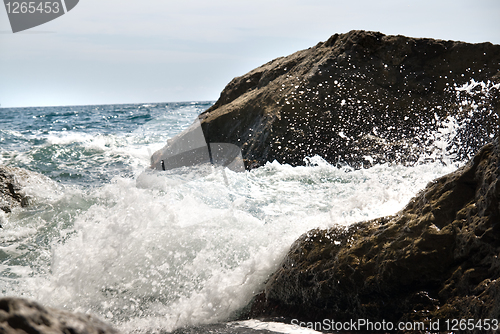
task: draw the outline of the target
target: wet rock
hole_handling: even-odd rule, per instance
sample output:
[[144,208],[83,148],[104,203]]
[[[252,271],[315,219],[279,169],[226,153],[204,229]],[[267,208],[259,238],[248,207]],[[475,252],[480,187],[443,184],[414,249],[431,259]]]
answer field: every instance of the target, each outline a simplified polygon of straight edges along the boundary
[[104,334],[116,334],[120,333],[109,325],[90,315],[72,313],[51,308],[44,307],[34,302],[22,299],[14,298],[4,298],[0,300],[0,333],[11,334]]
[[0,166],[0,210],[1,210],[7,213],[11,212],[12,208],[21,206],[22,207],[27,207],[30,203],[32,197],[24,191],[25,187],[31,183],[35,182],[39,182],[39,180],[47,180],[51,182],[48,178],[40,174],[16,167]]
[[11,208],[14,206],[27,206],[29,202],[29,199],[25,197],[22,191],[22,187],[18,180],[27,176],[28,172],[20,168],[0,166],[0,209],[6,212],[11,212]]
[[[240,77],[235,78],[225,87],[216,103],[199,117],[208,143],[230,143],[240,146],[248,169],[275,160],[293,165],[304,165],[304,158],[319,155],[331,163],[345,162],[355,167],[369,163],[386,162],[414,163],[425,154],[429,155],[430,141],[439,140],[432,133],[450,122],[450,115],[457,124],[457,134],[448,142],[457,159],[469,158],[498,132],[499,89],[492,84],[500,80],[500,46],[489,43],[471,44],[460,42],[386,35],[376,32],[352,31],[346,34],[336,34],[326,41],[308,49],[272,61]],[[181,135],[171,141],[183,140]],[[468,89],[457,89],[468,84]]]
[[[249,315],[254,317],[269,316],[295,317],[309,321],[328,319],[342,320],[355,319],[370,319],[374,321],[433,321],[440,320],[443,327],[445,319],[500,319],[500,189],[500,144],[497,138],[493,143],[484,146],[475,157],[463,167],[430,183],[401,211],[395,215],[355,224],[347,228],[336,227],[325,230],[312,230],[300,237],[294,244],[280,267],[268,281],[264,292],[255,298]],[[484,333],[479,329],[470,332]]]

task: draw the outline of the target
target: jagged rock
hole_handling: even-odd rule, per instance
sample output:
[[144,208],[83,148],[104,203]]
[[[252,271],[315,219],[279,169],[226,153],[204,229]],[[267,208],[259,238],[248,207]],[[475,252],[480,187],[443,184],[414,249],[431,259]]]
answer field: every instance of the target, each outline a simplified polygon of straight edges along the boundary
[[118,334],[120,333],[109,325],[94,317],[89,315],[83,314],[72,313],[51,308],[44,307],[34,302],[17,298],[4,298],[0,300],[0,333],[7,334],[106,334]]
[[[478,85],[473,91],[457,91],[456,87],[469,83],[490,80],[489,88],[500,81],[500,46],[489,43],[471,44],[460,42],[386,35],[377,32],[353,31],[346,34],[336,34],[328,40],[313,47],[272,61],[240,77],[235,78],[225,87],[216,103],[199,117],[208,143],[230,143],[240,146],[247,165],[257,166],[269,161],[300,165],[307,156],[320,155],[331,163],[346,162],[355,167],[367,163],[366,156],[374,162],[415,162],[429,146],[429,133],[434,130],[450,116],[463,123],[452,143],[458,159],[469,158],[498,133],[497,114],[500,108],[498,86],[486,95]],[[173,139],[172,143],[182,140],[189,130]]]
[[19,178],[26,177],[28,172],[20,168],[12,167],[0,166],[0,209],[6,212],[11,212],[11,206],[28,206],[29,200],[22,192],[22,187],[19,182]]
[[[475,157],[459,170],[433,181],[396,215],[355,224],[345,229],[338,227],[325,230],[314,229],[300,237],[293,245],[281,266],[268,281],[264,292],[253,301],[251,316],[285,316],[308,320],[333,319],[337,320],[362,319],[397,321],[424,321],[444,319],[500,319],[500,313],[500,190],[500,144],[498,138],[492,143],[484,146]],[[485,333],[479,330],[469,332]]]
[[21,168],[15,167],[0,166],[0,209],[7,213],[11,212],[12,208],[17,206],[26,207],[30,204],[31,196],[24,191],[24,189],[28,184],[42,180],[46,180],[50,182],[50,179],[38,173],[32,172]]

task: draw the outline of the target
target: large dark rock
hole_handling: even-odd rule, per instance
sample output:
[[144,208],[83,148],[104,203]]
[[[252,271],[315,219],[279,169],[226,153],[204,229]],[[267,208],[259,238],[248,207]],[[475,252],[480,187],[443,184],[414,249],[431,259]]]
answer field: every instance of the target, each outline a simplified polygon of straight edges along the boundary
[[111,326],[92,316],[83,314],[72,313],[51,308],[44,307],[34,302],[17,298],[4,298],[0,300],[0,333],[5,334],[118,334],[119,332],[111,327]]
[[[223,91],[218,101],[199,117],[208,143],[230,143],[240,146],[245,160],[257,166],[271,160],[299,166],[307,156],[319,155],[332,163],[343,161],[355,166],[367,163],[366,156],[375,163],[387,161],[409,163],[416,161],[431,147],[429,135],[452,115],[461,126],[456,135],[450,143],[457,159],[469,158],[481,147],[491,140],[498,130],[497,117],[499,105],[498,86],[487,92],[478,84],[473,91],[455,90],[465,84],[491,80],[488,87],[500,82],[500,46],[489,43],[476,44],[399,36],[387,36],[379,32],[353,31],[346,34],[336,34],[328,40],[313,47],[272,61],[230,82]],[[172,144],[189,134],[189,130],[173,139]]]
[[[251,316],[288,316],[310,321],[325,319],[345,320],[352,319],[370,319],[374,321],[420,321],[454,319],[500,319],[500,144],[497,138],[493,143],[484,146],[474,158],[457,171],[433,181],[396,215],[355,224],[347,228],[333,228],[325,230],[313,230],[303,235],[295,242],[281,266],[268,281],[264,292],[253,301]],[[492,332],[476,330],[467,332]]]

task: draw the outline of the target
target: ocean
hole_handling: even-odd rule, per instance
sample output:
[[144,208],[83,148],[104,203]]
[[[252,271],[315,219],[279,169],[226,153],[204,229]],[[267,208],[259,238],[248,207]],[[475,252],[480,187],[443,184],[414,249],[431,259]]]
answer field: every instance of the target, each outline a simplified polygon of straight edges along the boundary
[[125,333],[151,333],[176,331],[198,333],[211,326],[231,326],[233,334],[243,328],[284,333],[311,333],[315,332],[270,322],[231,322],[238,313],[263,287],[266,280],[278,267],[292,243],[302,234],[313,228],[348,224],[397,213],[421,189],[432,180],[457,169],[464,162],[452,160],[445,141],[456,131],[456,123],[449,121],[434,135],[434,159],[425,159],[413,166],[380,163],[369,168],[354,169],[346,165],[331,165],[318,156],[306,158],[304,166],[295,167],[274,162],[244,173],[225,171],[215,168],[205,175],[192,178],[159,171],[148,172],[151,154],[165,145],[169,139],[189,126],[212,102],[137,104],[15,108],[0,108],[0,164],[24,168],[45,175],[25,189],[33,198],[31,207],[0,214],[0,296],[15,296],[35,300],[44,305],[73,311],[93,313]]

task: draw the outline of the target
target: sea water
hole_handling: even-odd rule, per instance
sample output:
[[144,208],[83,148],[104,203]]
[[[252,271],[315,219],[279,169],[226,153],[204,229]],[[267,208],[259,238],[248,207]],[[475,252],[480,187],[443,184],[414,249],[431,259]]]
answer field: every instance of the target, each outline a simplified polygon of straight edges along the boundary
[[[33,198],[30,208],[15,208],[11,214],[0,213],[0,296],[14,296],[32,299],[48,306],[96,314],[125,332],[150,333],[228,321],[262,289],[267,278],[277,269],[290,246],[300,235],[311,229],[343,225],[396,213],[428,182],[457,168],[462,162],[447,162],[445,148],[440,159],[409,167],[386,164],[356,170],[346,166],[331,165],[319,157],[309,157],[300,168],[271,161],[261,168],[241,173],[215,168],[199,177],[189,178],[161,172],[147,172],[151,154],[165,145],[167,140],[189,126],[212,102],[117,105],[0,109],[0,164],[25,168],[45,175],[29,185],[26,190]],[[444,126],[436,136],[436,144],[455,130],[452,126]]]

